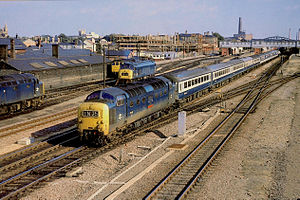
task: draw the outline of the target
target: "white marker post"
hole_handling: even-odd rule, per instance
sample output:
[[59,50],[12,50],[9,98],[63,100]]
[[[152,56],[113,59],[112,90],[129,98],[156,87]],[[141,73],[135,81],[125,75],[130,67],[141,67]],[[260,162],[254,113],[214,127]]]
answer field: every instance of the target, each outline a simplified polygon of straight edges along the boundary
[[182,111],[178,113],[178,136],[184,136],[184,135],[186,131],[186,112],[184,111]]

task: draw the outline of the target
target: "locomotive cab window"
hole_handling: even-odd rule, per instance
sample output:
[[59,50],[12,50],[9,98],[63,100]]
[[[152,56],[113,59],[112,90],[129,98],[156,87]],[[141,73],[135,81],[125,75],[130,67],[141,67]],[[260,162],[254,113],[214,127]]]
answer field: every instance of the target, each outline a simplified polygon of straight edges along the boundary
[[123,96],[119,96],[115,97],[117,98],[117,106],[121,106],[124,105],[125,101],[125,97]]
[[114,98],[111,94],[104,92],[101,93],[101,98],[104,99],[106,99],[112,101],[114,100]]
[[95,92],[94,92],[88,96],[87,96],[86,100],[88,101],[91,100],[95,100],[100,98],[100,93],[101,92],[97,91]]

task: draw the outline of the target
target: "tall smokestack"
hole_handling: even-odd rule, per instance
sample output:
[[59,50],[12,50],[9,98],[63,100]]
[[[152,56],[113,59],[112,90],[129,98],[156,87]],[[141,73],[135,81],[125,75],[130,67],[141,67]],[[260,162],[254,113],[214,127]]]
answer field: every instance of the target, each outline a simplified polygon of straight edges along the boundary
[[291,28],[289,28],[289,40],[291,40]]
[[58,58],[58,44],[52,44],[52,56]]
[[299,27],[298,34],[298,39],[300,42],[300,29]]
[[10,41],[11,48],[10,46],[10,56],[13,60],[14,59],[16,58],[15,49],[15,41],[16,40],[12,39]]
[[239,22],[238,29],[238,33],[239,35],[242,31],[242,19],[243,18],[239,17]]
[[0,45],[0,61],[3,60],[4,62],[8,62],[7,61],[8,52],[7,54],[8,45]]

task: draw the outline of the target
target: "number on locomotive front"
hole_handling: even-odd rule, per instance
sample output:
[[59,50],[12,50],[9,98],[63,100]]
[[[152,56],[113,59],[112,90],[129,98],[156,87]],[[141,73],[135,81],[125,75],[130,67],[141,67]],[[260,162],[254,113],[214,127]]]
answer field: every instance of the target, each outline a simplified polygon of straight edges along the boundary
[[97,117],[95,118],[99,117],[99,112],[98,111],[86,110],[84,111],[82,111],[82,116],[83,118],[90,117]]

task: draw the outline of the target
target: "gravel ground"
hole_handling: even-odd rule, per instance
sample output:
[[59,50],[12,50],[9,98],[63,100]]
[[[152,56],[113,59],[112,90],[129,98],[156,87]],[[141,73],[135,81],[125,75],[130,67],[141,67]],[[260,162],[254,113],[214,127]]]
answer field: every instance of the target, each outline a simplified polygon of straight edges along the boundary
[[[83,101],[85,97],[86,96],[82,96],[77,98],[76,98],[64,103],[56,105],[54,105],[42,110],[38,110],[30,113],[18,116],[13,118],[0,121],[0,127],[5,127],[10,125],[29,121],[35,119],[37,119],[42,116],[52,115],[54,113],[62,112],[69,109],[78,107],[78,103]],[[0,147],[0,155],[16,150],[20,148],[24,147],[24,145],[18,144],[16,142],[22,139],[31,137],[33,133],[37,133],[42,134],[40,133],[47,132],[48,127],[60,124],[66,122],[70,120],[75,119],[73,115],[69,117],[64,119],[60,121],[56,121],[43,126],[39,126],[28,130],[19,131],[12,135],[7,136],[0,139],[2,144]],[[51,128],[55,130],[55,127]],[[58,125],[57,129],[60,127]]]
[[[191,199],[296,199],[300,197],[299,172],[299,136],[299,113],[300,109],[299,78],[285,85],[260,103],[256,111],[244,123],[225,149],[214,162],[213,166],[205,175],[196,188],[198,192],[191,197]],[[138,137],[134,140],[92,160],[82,166],[82,174],[77,177],[66,177],[58,179],[35,191],[21,199],[142,199],[147,193],[194,146],[198,141],[225,116],[217,112],[218,107],[214,106],[208,113],[197,113],[188,117],[187,124],[188,133],[183,137],[172,137],[177,131],[177,121],[159,129],[168,139],[163,139],[153,133]],[[265,68],[261,68],[257,71],[254,71],[242,79],[236,81],[222,89],[222,91],[250,80]],[[298,70],[300,62],[291,61],[289,65],[283,68],[283,74]],[[169,150],[169,146],[175,143],[183,143],[187,145],[187,149],[179,150]],[[227,108],[231,108],[241,98],[235,98],[226,103]]]

